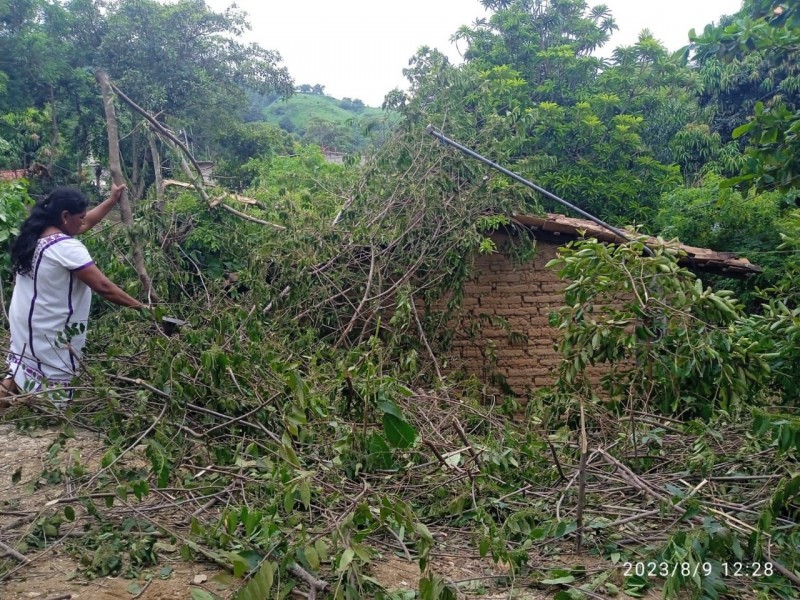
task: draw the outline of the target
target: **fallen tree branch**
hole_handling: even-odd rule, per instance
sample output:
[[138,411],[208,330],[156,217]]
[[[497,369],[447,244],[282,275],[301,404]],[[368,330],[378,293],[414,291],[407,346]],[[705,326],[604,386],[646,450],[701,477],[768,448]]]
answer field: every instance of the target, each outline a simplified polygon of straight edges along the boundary
[[457,473],[461,473],[463,472],[458,466],[454,464],[452,465],[447,462],[440,452],[432,442],[426,439],[422,439],[422,443],[430,448],[434,455],[437,459],[445,468],[447,470],[453,471]]
[[10,546],[1,541],[0,542],[0,549],[7,555],[11,556],[22,564],[26,564],[31,561],[23,555]]
[[111,461],[108,465],[102,468],[95,474],[91,477],[87,483],[81,486],[81,488],[87,487],[93,483],[103,473],[107,471],[124,456],[133,449],[156,427],[163,417],[166,412],[168,404],[166,401],[162,407],[161,411],[146,430],[131,444]]
[[286,230],[286,227],[260,219],[251,216],[241,212],[226,204],[220,202],[220,206],[225,210],[243,219],[256,223],[263,225],[272,227],[279,230]]
[[[241,203],[249,205],[258,205],[259,201],[255,199],[237,194],[228,193],[226,192],[224,197],[233,199]],[[163,187],[175,186],[194,189],[194,185],[189,183],[171,179],[163,180]]]
[[775,570],[786,578],[790,580],[796,587],[800,588],[800,577],[783,565],[783,564],[772,558],[768,559],[771,561]]
[[182,141],[145,110],[133,101],[116,86],[109,81],[110,89],[114,91],[121,100],[126,103],[129,107],[142,116],[151,126],[158,133],[167,138],[174,144],[178,146],[189,159],[192,163],[201,179],[202,177],[202,170],[199,164],[192,154]]
[[310,588],[310,591],[308,595],[309,600],[315,600],[317,591],[324,591],[328,586],[327,582],[320,580],[295,563],[291,563],[287,568],[287,571],[308,584]]
[[[224,209],[246,220],[260,224],[273,227],[285,231],[285,227],[247,215],[223,203],[215,202],[211,199],[202,184],[203,176],[202,170],[197,160],[183,142],[145,110],[128,97],[116,86],[109,84],[118,97],[136,112],[144,117],[154,131],[161,136],[170,147],[178,149],[182,168],[186,174],[193,182],[193,186],[207,204],[212,208],[219,204]],[[183,157],[188,158],[195,170],[197,175],[193,174]],[[257,201],[247,198],[248,203],[254,203]]]
[[[219,206],[228,211],[244,219],[263,225],[269,226],[279,230],[286,230],[286,227],[281,225],[257,218],[241,212],[226,204],[221,201],[226,198],[231,198],[241,203],[249,205],[260,205],[259,201],[254,199],[236,194],[226,192],[221,198],[212,198],[208,197],[209,206],[213,208]],[[197,185],[175,180],[165,180],[164,186],[177,186],[185,188],[189,188],[200,191]]]
[[[118,128],[112,90],[115,89],[110,82],[108,75],[105,71],[99,69],[94,73],[100,88],[103,100],[106,120],[109,152],[109,168],[114,186],[120,186],[125,183],[121,167]],[[134,267],[144,288],[145,293],[149,303],[158,302],[159,298],[152,289],[152,281],[147,271],[138,237],[133,228],[133,217],[127,190],[123,190],[118,202],[122,215],[122,219],[131,240]]]

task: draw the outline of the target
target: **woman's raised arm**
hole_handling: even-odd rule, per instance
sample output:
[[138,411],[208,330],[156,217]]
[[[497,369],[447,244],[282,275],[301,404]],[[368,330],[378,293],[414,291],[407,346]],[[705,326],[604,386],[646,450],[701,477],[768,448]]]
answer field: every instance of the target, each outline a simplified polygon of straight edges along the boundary
[[81,234],[91,229],[101,221],[111,210],[117,203],[126,187],[125,183],[119,186],[113,186],[109,197],[97,206],[86,213],[83,225],[78,233]]

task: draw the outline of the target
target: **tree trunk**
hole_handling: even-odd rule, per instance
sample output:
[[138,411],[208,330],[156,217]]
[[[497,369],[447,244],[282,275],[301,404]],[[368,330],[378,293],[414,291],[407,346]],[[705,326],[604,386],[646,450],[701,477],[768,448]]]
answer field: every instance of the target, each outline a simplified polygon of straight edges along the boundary
[[130,137],[132,138],[131,143],[131,162],[130,187],[128,191],[128,199],[131,205],[132,211],[139,198],[137,191],[140,179],[139,158],[139,151],[138,136],[136,132],[137,128],[137,117],[133,115],[131,131]]
[[[113,94],[107,73],[98,69],[95,74],[103,97],[109,144],[109,167],[113,183],[118,186],[125,183],[121,167],[118,129]],[[132,210],[125,189],[120,198],[118,204],[121,210],[123,223],[128,230],[131,239],[134,267],[143,286],[149,302],[157,301],[158,299],[152,288],[152,283],[145,266],[143,256],[138,238],[132,228],[133,222]]]
[[158,213],[163,212],[164,204],[164,188],[162,166],[160,151],[159,152],[157,137],[152,131],[148,131],[148,138],[155,180],[155,189],[156,199],[155,208]]
[[[134,193],[134,202],[138,202],[142,197],[143,199],[146,184],[145,169],[147,162],[149,150],[149,147],[144,147],[141,154],[142,154],[141,162],[139,168],[139,178],[138,182],[135,186]],[[133,205],[135,208],[135,203]]]
[[48,171],[50,176],[51,182],[54,182],[54,177],[55,163],[59,138],[58,126],[56,113],[57,107],[55,95],[53,86],[50,86],[51,114],[52,135],[50,147],[50,154],[48,164]]

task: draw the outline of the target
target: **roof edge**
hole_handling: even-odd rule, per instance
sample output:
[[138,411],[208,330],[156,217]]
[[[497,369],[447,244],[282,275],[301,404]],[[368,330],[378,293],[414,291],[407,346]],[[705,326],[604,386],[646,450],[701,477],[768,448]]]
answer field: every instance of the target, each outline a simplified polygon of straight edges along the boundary
[[[590,237],[608,243],[623,243],[627,241],[608,230],[591,221],[569,217],[554,213],[549,213],[543,216],[531,215],[512,215],[511,221],[534,231],[543,231],[556,236],[565,235],[576,238],[583,237]],[[762,269],[758,266],[732,252],[722,252],[690,246],[678,242],[666,241],[667,245],[681,250],[686,256],[680,256],[678,262],[688,266],[717,271],[729,274],[750,274],[761,273]],[[662,243],[652,236],[647,236],[647,242],[653,244]]]

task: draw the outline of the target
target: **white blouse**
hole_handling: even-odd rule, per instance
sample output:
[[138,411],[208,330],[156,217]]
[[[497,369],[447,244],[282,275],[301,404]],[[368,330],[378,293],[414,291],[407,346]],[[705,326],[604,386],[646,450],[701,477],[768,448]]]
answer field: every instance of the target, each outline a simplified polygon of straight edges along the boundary
[[63,233],[55,233],[39,239],[33,258],[31,272],[25,275],[17,275],[9,312],[11,335],[10,351],[7,361],[10,371],[21,391],[40,391],[44,385],[67,386],[75,374],[85,341],[91,301],[91,289],[75,276],[75,272],[94,264],[86,247],[79,241]]

